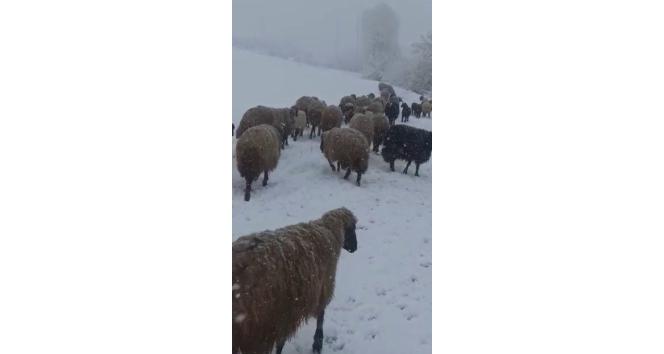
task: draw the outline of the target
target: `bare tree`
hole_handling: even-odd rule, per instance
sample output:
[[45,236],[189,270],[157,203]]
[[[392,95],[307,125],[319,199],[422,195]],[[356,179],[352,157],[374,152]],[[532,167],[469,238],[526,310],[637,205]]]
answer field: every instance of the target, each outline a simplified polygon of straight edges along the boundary
[[361,54],[364,74],[369,78],[377,80],[381,80],[392,64],[396,62],[400,57],[400,52],[398,42],[399,21],[396,13],[390,6],[384,3],[379,4],[364,11],[361,17],[360,24]]
[[427,34],[420,37],[420,41],[413,44],[413,51],[415,55],[415,59],[413,67],[409,76],[409,86],[413,91],[421,93],[431,92],[432,86],[432,33],[430,30]]

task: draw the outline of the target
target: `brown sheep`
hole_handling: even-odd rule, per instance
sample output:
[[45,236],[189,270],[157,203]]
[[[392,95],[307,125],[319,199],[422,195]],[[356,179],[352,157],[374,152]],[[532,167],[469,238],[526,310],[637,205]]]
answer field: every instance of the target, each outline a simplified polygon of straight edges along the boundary
[[389,122],[387,118],[384,114],[380,113],[376,113],[372,116],[374,124],[373,151],[377,153],[379,152],[379,147],[382,143],[387,131],[389,128]]
[[349,124],[349,127],[355,129],[359,131],[364,135],[366,139],[368,144],[372,144],[370,143],[373,142],[374,132],[374,127],[373,114],[369,112],[368,113],[354,115]]
[[316,100],[311,103],[307,112],[306,113],[308,119],[311,126],[310,138],[313,138],[316,128],[318,128],[317,136],[320,136],[321,132],[320,121],[321,123],[322,114],[325,107],[324,103],[320,101]]
[[296,100],[295,106],[298,110],[302,110],[306,113],[308,109],[312,102],[316,101],[313,97],[309,96],[302,96]]
[[298,110],[296,115],[294,118],[294,125],[293,132],[292,136],[294,141],[296,141],[298,137],[303,135],[303,132],[306,126],[306,113],[302,110]]
[[232,354],[269,354],[276,344],[276,354],[281,354],[284,344],[307,319],[314,317],[318,320],[314,337],[313,350],[317,354],[322,350],[324,313],[333,296],[338,259],[342,248],[353,254],[357,248],[356,225],[358,220],[349,209],[341,208],[326,212],[320,219],[288,226],[272,231],[265,231],[243,236],[232,243],[232,317]]
[[366,107],[371,104],[372,100],[372,99],[367,96],[358,96],[355,103],[356,108],[359,107]]
[[381,97],[384,90],[385,91],[387,95],[388,99],[391,96],[396,96],[396,94],[393,87],[391,85],[381,82],[378,85],[379,92],[381,92]]
[[367,106],[366,111],[369,111],[375,113],[384,113],[385,111],[385,107],[383,102],[379,99],[375,99],[372,103]]
[[335,127],[341,127],[343,116],[341,109],[335,105],[331,105],[324,108],[322,114],[320,126],[322,131],[323,132],[327,131]]
[[422,113],[424,117],[427,117],[431,118],[432,104],[430,100],[424,100],[424,102],[422,102]]
[[356,100],[356,97],[353,95],[348,95],[350,96],[345,96],[340,100],[339,107],[343,107],[345,104],[350,103],[354,105]]
[[[357,130],[350,128],[334,128],[322,135],[320,148],[333,171],[338,171],[342,168],[347,170],[344,179],[348,179],[351,171],[355,171],[357,174],[356,184],[360,187],[361,176],[368,169],[369,151],[369,145],[363,134]],[[333,163],[337,162],[336,169]]]
[[250,200],[251,184],[259,177],[261,173],[264,173],[263,186],[267,185],[268,179],[268,173],[276,168],[280,157],[280,135],[276,128],[268,124],[263,124],[250,128],[237,140],[236,147],[236,157],[237,167],[240,174],[246,181],[245,196],[245,202]]
[[308,118],[309,112],[309,107],[315,100],[313,97],[309,96],[302,96],[296,100],[294,107],[298,110],[300,110],[304,111],[307,116],[307,120],[306,122],[307,126],[309,126],[309,122]]
[[281,148],[287,145],[287,139],[291,129],[292,129],[292,119],[290,109],[286,108],[280,109],[260,105],[248,109],[244,114],[236,130],[236,138],[240,138],[245,131],[252,127],[262,124],[270,124],[276,128],[280,136]]
[[283,139],[282,143],[282,147],[288,145],[288,136],[290,136],[292,132],[294,124],[294,118],[295,112],[293,108],[276,108],[272,110],[275,117],[275,123],[283,128],[283,131],[282,135]]
[[352,118],[355,112],[354,104],[350,103],[346,103],[341,107],[343,112],[344,118],[344,124],[348,124]]

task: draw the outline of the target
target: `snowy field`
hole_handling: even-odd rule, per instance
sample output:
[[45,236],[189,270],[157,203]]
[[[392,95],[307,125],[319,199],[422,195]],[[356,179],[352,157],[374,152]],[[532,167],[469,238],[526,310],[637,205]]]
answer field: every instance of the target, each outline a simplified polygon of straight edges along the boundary
[[[339,261],[335,295],[325,314],[323,352],[357,354],[381,353],[408,354],[431,353],[432,330],[431,265],[432,260],[431,195],[431,160],[420,167],[420,177],[414,177],[415,164],[411,165],[408,175],[401,174],[406,162],[396,161],[395,172],[390,172],[388,164],[372,152],[367,173],[363,175],[361,188],[355,185],[355,173],[347,180],[343,180],[343,172],[333,173],[319,149],[320,138],[309,139],[304,137],[286,147],[282,152],[278,167],[271,173],[268,185],[262,188],[260,179],[252,185],[251,202],[243,201],[244,182],[233,165],[233,240],[243,235],[319,218],[325,211],[345,206],[359,218],[357,231],[358,249],[353,255],[343,250]],[[233,121],[237,126],[245,110],[256,105],[289,107],[302,95],[316,96],[331,104],[337,104],[343,95],[377,93],[377,82],[361,79],[358,74],[315,67],[233,48]],[[283,354],[310,353],[315,329],[315,319],[309,321],[284,348]],[[408,124],[431,131],[431,120],[411,118]],[[394,87],[397,92],[408,104],[418,100],[419,95]]]

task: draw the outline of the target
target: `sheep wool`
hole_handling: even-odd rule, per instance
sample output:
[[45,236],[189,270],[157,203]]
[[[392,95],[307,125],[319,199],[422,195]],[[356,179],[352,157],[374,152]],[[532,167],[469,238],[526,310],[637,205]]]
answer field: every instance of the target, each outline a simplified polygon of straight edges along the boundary
[[422,112],[424,116],[430,116],[432,110],[432,106],[431,101],[427,100],[426,100],[422,103],[421,108],[422,106]]
[[294,141],[296,141],[298,137],[302,136],[304,130],[306,126],[306,113],[302,110],[297,110],[297,112],[294,118],[294,121],[292,135]]
[[352,96],[345,96],[340,100],[339,107],[344,107],[345,104],[349,103],[354,105],[356,99]]
[[287,143],[287,138],[291,131],[293,124],[293,120],[289,108],[273,108],[260,105],[248,109],[244,114],[236,130],[236,137],[240,138],[245,131],[250,128],[262,124],[269,124],[275,127],[280,135],[281,147],[283,148]]
[[323,132],[327,131],[335,127],[341,127],[342,122],[343,118],[343,114],[340,108],[334,105],[329,106],[325,107],[322,113],[320,126],[322,131]]
[[394,171],[394,163],[396,159],[406,160],[407,164],[403,172],[405,175],[412,161],[416,162],[416,167],[415,176],[419,176],[419,166],[430,159],[432,150],[432,132],[407,125],[399,124],[389,128],[384,139],[384,145],[381,152],[384,161],[389,163],[391,171]]
[[349,127],[355,129],[359,131],[364,135],[369,145],[373,141],[374,131],[374,121],[371,113],[367,112],[362,114],[355,114],[349,123]]
[[[352,171],[357,172],[357,178],[356,182],[358,186],[360,185],[361,175],[365,173],[368,168],[369,152],[369,143],[361,132],[352,128],[333,128],[321,136],[321,144],[320,148],[333,171],[338,171],[341,169],[346,169],[346,173],[343,179],[347,179]],[[334,163],[337,162],[336,169]]]
[[389,128],[389,122],[385,115],[381,113],[374,113],[373,116],[374,129],[373,146],[373,152],[379,152],[379,147],[382,143],[386,133]]
[[268,354],[276,344],[279,353],[284,344],[308,318],[317,317],[319,322],[314,339],[314,351],[320,352],[323,337],[322,322],[325,309],[333,297],[338,259],[343,248],[352,253],[358,248],[355,231],[357,219],[351,211],[343,207],[326,212],[320,219],[288,226],[272,231],[265,231],[243,236],[233,242],[232,251],[232,354]]
[[320,125],[323,111],[325,109],[325,105],[321,101],[315,100],[309,107],[307,113],[307,117],[312,128],[310,134],[311,139],[314,135],[316,128],[318,128],[318,135],[322,134],[321,133],[321,129]]
[[236,160],[237,168],[240,174],[246,180],[245,197],[245,202],[250,200],[251,184],[259,177],[261,173],[264,173],[263,185],[266,186],[268,179],[268,173],[276,168],[279,160],[281,151],[280,146],[281,138],[279,132],[272,125],[266,124],[262,124],[257,126],[249,128],[237,141],[236,146]]
[[355,104],[356,107],[365,107],[371,104],[372,100],[372,99],[367,96],[360,96],[358,97],[357,98]]
[[384,113],[385,111],[385,107],[383,103],[380,99],[377,99],[367,106],[366,111],[368,111],[374,113]]

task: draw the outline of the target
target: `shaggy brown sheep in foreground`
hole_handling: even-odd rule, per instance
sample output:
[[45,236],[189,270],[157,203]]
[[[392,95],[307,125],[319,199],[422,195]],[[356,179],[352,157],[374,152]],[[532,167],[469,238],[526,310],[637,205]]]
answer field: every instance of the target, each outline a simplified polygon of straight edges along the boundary
[[276,344],[276,354],[281,354],[284,344],[308,318],[316,317],[317,323],[313,346],[314,353],[320,353],[323,341],[323,325],[325,309],[331,300],[334,292],[337,264],[342,248],[352,253],[357,249],[356,226],[357,220],[351,211],[344,207],[326,212],[320,219],[288,226],[272,231],[265,231],[243,236],[233,242],[232,251],[232,296],[232,354],[268,354]]

